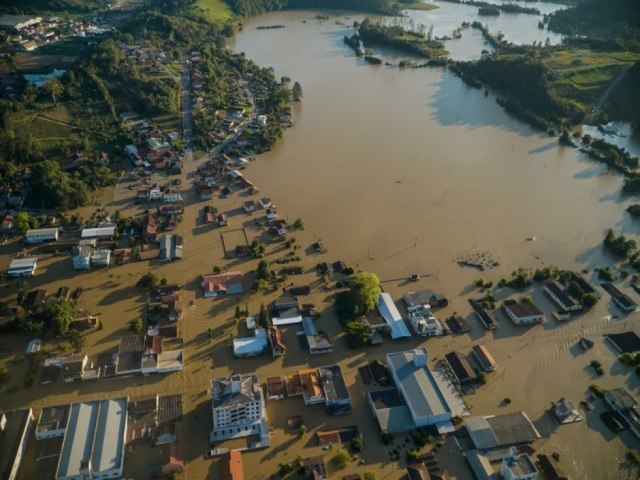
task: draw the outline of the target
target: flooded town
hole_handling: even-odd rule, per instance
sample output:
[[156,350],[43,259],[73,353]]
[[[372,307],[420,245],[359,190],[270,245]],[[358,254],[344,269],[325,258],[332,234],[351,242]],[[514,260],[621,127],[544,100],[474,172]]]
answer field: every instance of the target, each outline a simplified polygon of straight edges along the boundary
[[[0,19],[7,59],[2,60],[3,116],[0,199],[0,470],[3,479],[364,479],[627,479],[640,473],[639,371],[640,353],[637,198],[630,190],[636,177],[640,141],[634,121],[605,111],[618,94],[604,82],[583,121],[569,126],[566,119],[544,132],[504,106],[501,90],[485,82],[478,89],[454,68],[416,65],[422,60],[391,45],[364,44],[366,55],[358,56],[346,43],[366,20],[394,23],[386,11],[316,9],[244,12],[242,2],[229,1],[229,19],[193,20],[228,4],[216,0],[160,12],[135,2],[111,5],[105,18],[78,12],[73,21],[9,10]],[[538,12],[483,16],[484,2],[433,1],[395,15],[444,45],[450,62],[474,62],[501,56],[499,50],[545,42],[559,66],[568,35],[547,29],[548,17],[567,8],[559,3],[532,2]],[[635,72],[640,52],[592,53],[620,86]],[[506,39],[493,45],[480,30],[462,25],[478,19]],[[601,156],[605,143],[619,153]],[[229,33],[221,25],[240,19]],[[79,45],[90,50],[68,58]]]

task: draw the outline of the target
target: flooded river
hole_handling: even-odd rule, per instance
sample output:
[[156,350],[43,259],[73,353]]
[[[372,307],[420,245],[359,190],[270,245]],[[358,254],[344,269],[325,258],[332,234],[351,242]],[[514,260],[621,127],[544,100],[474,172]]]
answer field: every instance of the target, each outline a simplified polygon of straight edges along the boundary
[[[629,233],[635,228],[623,214],[627,200],[620,198],[621,179],[583,157],[577,150],[558,147],[557,139],[540,134],[505,113],[492,96],[468,87],[444,69],[401,70],[389,67],[366,65],[342,45],[342,37],[352,29],[335,23],[353,21],[357,16],[344,16],[318,23],[311,13],[276,13],[253,20],[235,40],[233,48],[259,63],[302,83],[304,102],[295,106],[295,124],[278,147],[251,166],[249,175],[275,195],[291,217],[305,216],[336,254],[367,269],[373,264],[382,277],[396,278],[417,271],[435,275],[446,286],[458,283],[460,271],[452,266],[452,258],[470,250],[491,251],[509,271],[513,266],[549,263],[565,266],[595,267],[603,261],[599,246],[605,229],[622,226]],[[284,23],[287,29],[267,31],[253,28],[262,23]],[[536,237],[536,242],[526,242],[527,237]]]
[[[304,101],[294,107],[295,123],[275,150],[261,156],[248,168],[248,176],[287,213],[289,220],[304,216],[311,231],[327,245],[331,257],[377,273],[396,299],[413,286],[402,280],[412,273],[421,273],[429,287],[446,292],[452,300],[447,315],[454,311],[467,315],[466,297],[475,294],[470,284],[480,273],[459,267],[454,260],[473,254],[484,255],[499,263],[499,267],[481,274],[495,283],[518,267],[554,264],[564,268],[589,269],[612,263],[601,248],[603,232],[610,227],[631,235],[639,232],[623,210],[631,201],[620,196],[621,179],[581,155],[577,150],[558,146],[557,139],[536,132],[504,112],[491,94],[469,88],[444,69],[405,69],[367,65],[342,44],[342,37],[353,33],[350,25],[362,15],[332,14],[329,20],[317,21],[313,12],[272,13],[249,21],[230,46],[263,66],[272,66],[277,74],[302,83]],[[476,413],[499,413],[499,401],[507,395],[533,418],[545,437],[540,446],[545,453],[559,451],[570,474],[582,479],[623,478],[629,472],[620,466],[632,438],[611,436],[594,413],[587,421],[558,429],[545,419],[549,402],[566,395],[578,403],[593,378],[587,362],[599,357],[610,374],[597,380],[606,386],[638,387],[635,377],[623,378],[611,350],[602,341],[602,333],[630,328],[628,320],[618,320],[607,296],[590,315],[565,325],[554,321],[524,332],[502,321],[499,334],[489,335],[477,330],[470,338],[445,340],[429,344],[435,356],[483,341],[501,359],[506,369],[484,390],[470,398]],[[588,359],[575,350],[575,343],[582,334],[599,339]],[[412,12],[412,16],[433,16],[433,23],[450,8],[470,8],[444,4],[440,11]],[[528,32],[513,26],[512,34],[527,43],[536,24]],[[539,291],[530,292],[547,312],[553,308]],[[259,24],[284,24],[287,28],[276,30],[255,30]],[[459,17],[446,26],[447,31],[463,20]],[[499,28],[506,33],[510,27],[507,22]]]

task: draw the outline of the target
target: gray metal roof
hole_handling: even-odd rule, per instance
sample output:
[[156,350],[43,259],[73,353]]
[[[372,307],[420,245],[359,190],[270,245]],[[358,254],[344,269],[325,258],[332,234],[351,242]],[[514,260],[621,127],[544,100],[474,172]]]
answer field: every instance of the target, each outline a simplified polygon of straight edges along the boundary
[[340,367],[335,365],[317,368],[327,400],[334,401],[349,399],[349,395],[347,387],[341,371]]
[[505,301],[503,304],[504,308],[509,310],[512,314],[518,318],[520,318],[539,315],[543,315],[544,312],[539,308],[532,302],[527,303],[521,302],[515,302]]
[[376,409],[375,414],[379,424],[380,428],[383,432],[393,432],[391,433],[408,431],[414,429],[415,425],[408,407],[405,405],[401,405],[389,408]]
[[485,418],[489,424],[496,439],[496,446],[519,445],[517,444],[529,443],[541,437],[531,421],[524,412],[515,412],[514,413],[490,417]]
[[27,424],[30,420],[31,412],[31,408],[4,412],[6,419],[5,429],[0,430],[0,478],[4,479],[9,477],[10,472],[14,464]]
[[254,374],[244,375],[238,374],[220,378],[214,378],[212,381],[212,392],[213,406],[216,408],[255,402],[261,400],[261,389],[259,383],[258,376]]
[[484,450],[492,448],[497,445],[497,440],[487,420],[482,416],[473,416],[465,419],[465,425],[470,437],[476,448]]
[[127,398],[122,398],[73,404],[70,412],[68,424],[56,476],[59,480],[79,475],[81,463],[90,459],[94,473],[122,467],[126,420]]
[[407,405],[415,418],[451,413],[449,408],[440,391],[431,373],[426,366],[416,366],[413,361],[413,351],[402,352],[392,353],[387,356],[390,369],[394,371],[399,383],[397,386],[402,393]]

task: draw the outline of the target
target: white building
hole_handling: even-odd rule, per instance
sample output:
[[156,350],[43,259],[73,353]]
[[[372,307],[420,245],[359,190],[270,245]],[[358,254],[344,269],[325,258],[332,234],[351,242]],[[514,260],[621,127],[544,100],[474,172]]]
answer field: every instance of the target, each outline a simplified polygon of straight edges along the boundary
[[21,464],[22,458],[27,446],[34,418],[31,408],[0,413],[0,477],[4,480],[14,480],[18,478],[18,472]]
[[178,203],[182,201],[182,198],[180,193],[165,193],[163,196],[163,202],[166,203]]
[[409,321],[413,329],[417,336],[422,337],[437,336],[442,335],[443,331],[441,323],[432,315],[431,308],[428,306],[422,306],[422,308],[416,309],[409,312]]
[[41,229],[37,229],[27,230],[25,237],[25,242],[29,244],[35,244],[47,242],[57,241],[58,239],[59,232],[57,228],[45,228]]
[[114,225],[106,225],[106,226],[91,228],[84,228],[81,233],[81,239],[93,239],[107,241],[111,241],[114,239],[116,226]]
[[109,478],[117,478],[122,477],[125,451],[125,438],[127,422],[127,398],[118,398],[114,399],[73,404],[70,410],[68,422],[56,473],[55,480],[89,480]]
[[406,338],[411,337],[411,335],[390,294],[384,292],[379,294],[376,305],[381,315],[387,323],[391,330],[391,335],[392,339]]
[[73,248],[72,252],[72,256],[73,266],[76,271],[86,271],[90,270],[91,266],[91,256],[93,252],[93,248],[88,245],[80,245]]
[[111,251],[108,249],[97,249],[92,252],[91,259],[92,266],[97,267],[108,267],[110,262]]
[[260,386],[258,376],[254,374],[246,375],[237,374],[226,377],[212,379],[212,405],[213,429],[210,435],[210,441],[214,442],[253,435],[259,435],[268,442],[268,432],[262,390]]
[[251,357],[261,355],[266,350],[268,343],[268,339],[266,331],[264,328],[255,328],[255,335],[251,337],[242,337],[233,339],[233,351],[234,357]]
[[81,240],[79,245],[72,249],[72,258],[74,269],[78,271],[87,271],[94,267],[109,267],[111,252],[109,249],[95,249],[95,239],[92,240]]
[[148,199],[154,201],[158,201],[162,199],[163,195],[162,191],[158,188],[153,188],[149,190],[149,194]]
[[531,459],[526,453],[518,454],[518,451],[514,448],[510,448],[510,454],[505,458],[504,458],[501,466],[500,473],[504,480],[537,480],[538,476],[538,471],[535,465]]
[[517,302],[514,300],[505,300],[503,303],[503,308],[508,317],[517,325],[527,325],[541,323],[545,322],[545,314],[532,302]]
[[37,265],[37,257],[30,257],[28,258],[24,258],[16,259],[12,261],[8,270],[7,275],[11,277],[20,277],[31,276],[35,273]]
[[452,417],[469,415],[466,408],[452,384],[445,379],[439,372],[432,372],[427,366],[428,352],[423,347],[408,351],[387,354],[386,361],[395,388],[370,392],[368,396],[369,404],[382,432],[397,433],[410,431],[420,427],[433,426],[441,433],[453,432],[454,428],[451,422]]

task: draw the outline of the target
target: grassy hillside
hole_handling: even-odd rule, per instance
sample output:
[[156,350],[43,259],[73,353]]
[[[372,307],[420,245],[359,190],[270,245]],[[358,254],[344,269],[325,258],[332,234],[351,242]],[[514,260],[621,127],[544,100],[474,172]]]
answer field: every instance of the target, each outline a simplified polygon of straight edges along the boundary
[[233,13],[229,5],[222,0],[196,0],[194,7],[201,10],[203,15],[208,21],[213,22],[224,21],[229,19],[232,17]]

